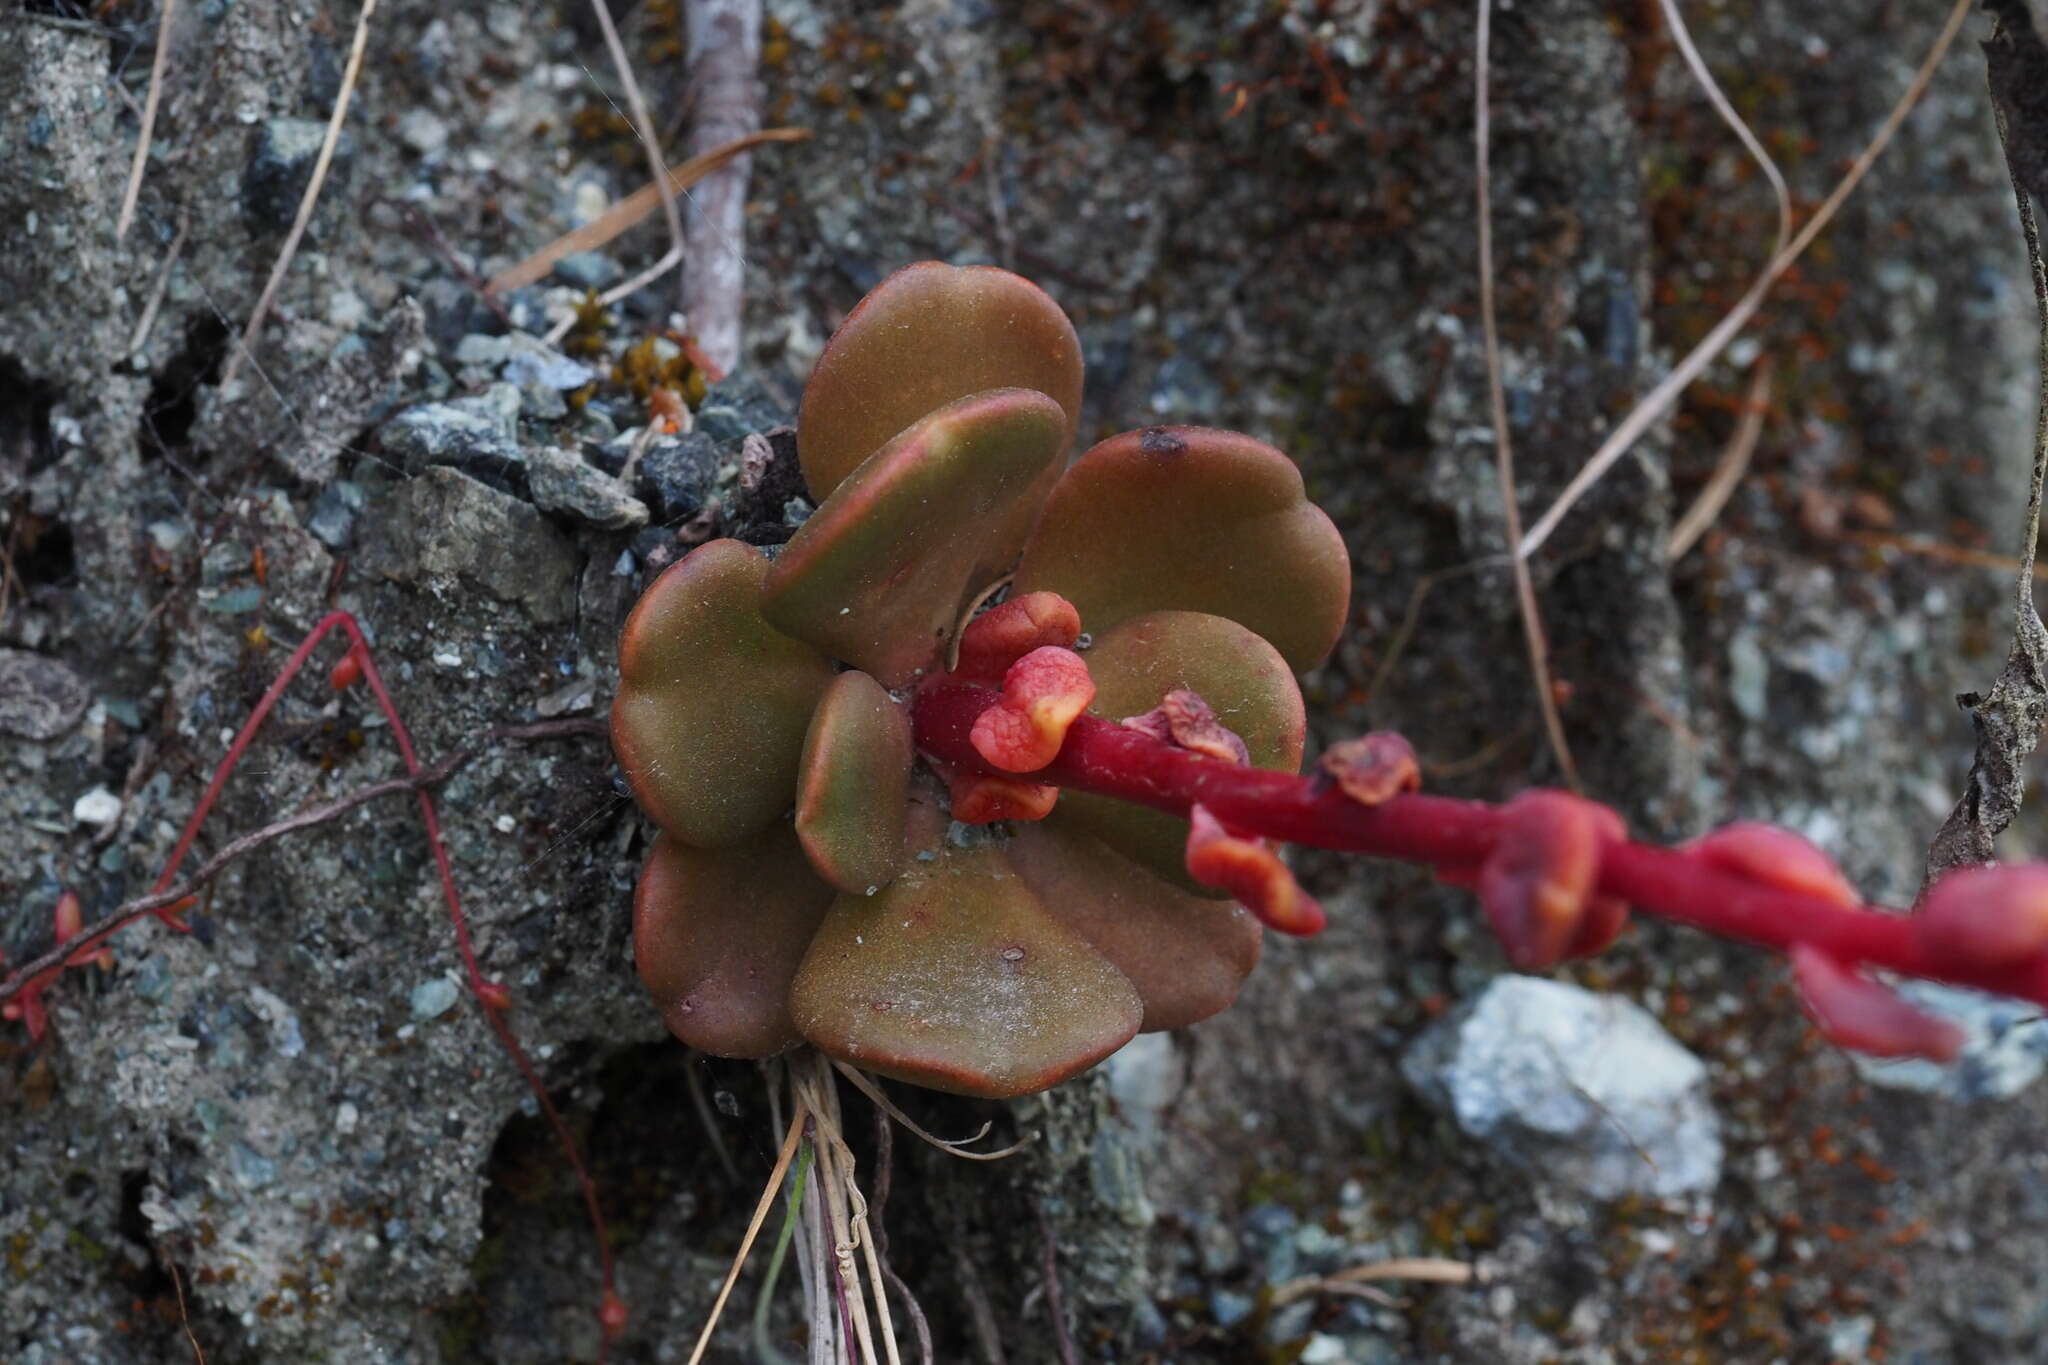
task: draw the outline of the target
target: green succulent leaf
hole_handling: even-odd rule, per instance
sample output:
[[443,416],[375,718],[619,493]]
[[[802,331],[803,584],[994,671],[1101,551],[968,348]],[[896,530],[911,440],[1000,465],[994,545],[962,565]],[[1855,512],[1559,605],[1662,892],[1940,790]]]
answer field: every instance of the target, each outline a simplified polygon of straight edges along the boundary
[[1196,896],[1166,883],[1077,829],[1020,824],[1006,849],[1017,872],[1053,915],[1086,939],[1131,981],[1144,1005],[1141,1032],[1183,1028],[1229,1007],[1259,958],[1263,932],[1257,920],[1238,905]]
[[940,842],[874,897],[841,896],[834,902],[795,980],[790,1003],[798,1026],[810,1041],[836,1057],[903,1080],[957,1093],[1002,1098],[1039,1091],[1093,1065],[1132,1037],[1142,1020],[1143,1006],[1129,981],[1082,937],[1050,914],[995,847],[964,849]]
[[999,535],[1019,499],[1057,458],[1064,438],[1065,416],[1058,402],[1037,391],[1010,388],[971,395],[931,413],[876,452],[840,485],[793,537],[766,576],[760,611],[782,630],[897,687],[938,661],[948,635],[972,597],[1010,565],[1020,542]]
[[897,271],[872,290],[840,325],[818,359],[804,392],[799,415],[799,459],[813,497],[821,501],[874,453],[927,414],[966,396],[996,388],[1025,387],[1051,396],[1065,412],[1062,452],[1071,442],[1079,418],[1083,364],[1078,337],[1064,312],[1036,284],[1001,269],[923,262]]
[[1236,432],[1190,427],[1155,427],[1111,437],[1079,458],[1054,488],[1018,567],[1014,592],[1054,591],[1075,604],[1087,629],[1095,633],[1142,612],[1164,609],[1200,611],[1231,618],[1269,640],[1297,671],[1327,658],[1345,622],[1350,586],[1349,556],[1329,517],[1307,500],[1299,471],[1285,455],[1263,442]]
[[[1212,707],[1220,721],[1246,742],[1252,766],[1288,772],[1298,771],[1305,740],[1305,711],[1298,687],[1286,661],[1270,643],[1233,620],[1198,612],[1158,611],[1128,619],[1095,637],[1085,657],[1098,690],[1090,712],[1113,721],[1148,712],[1171,690],[1184,687],[1197,693]],[[1200,896],[1223,894],[1192,881],[1185,868],[1186,821],[1173,814],[1072,790],[1064,792],[1047,823],[1088,832],[1157,876]]]
[[776,821],[789,806],[810,715],[834,674],[830,662],[816,650],[775,630],[763,619],[758,604],[767,562],[756,549],[731,539],[706,543],[666,571],[643,595],[626,623],[620,646],[621,683],[612,711],[612,743],[639,803],[669,834],[698,848],[731,845]]
[[838,890],[861,895],[893,880],[903,863],[908,789],[913,759],[910,713],[869,675],[849,670],[834,678],[813,716],[805,742],[797,787],[795,831],[814,869]]
[[835,893],[811,871],[790,827],[779,823],[729,849],[695,849],[665,835],[658,838],[644,868],[635,894],[634,939],[638,970],[672,1034],[687,1044],[720,1056],[764,1057],[802,1041],[788,1006],[791,982]]

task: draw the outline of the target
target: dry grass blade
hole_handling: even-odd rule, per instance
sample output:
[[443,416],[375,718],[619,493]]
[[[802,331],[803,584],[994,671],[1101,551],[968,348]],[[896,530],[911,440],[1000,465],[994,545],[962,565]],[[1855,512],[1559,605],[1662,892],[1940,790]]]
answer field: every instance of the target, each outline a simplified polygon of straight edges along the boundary
[[1768,357],[1758,361],[1745,397],[1738,423],[1711,477],[1669,535],[1666,547],[1666,563],[1674,563],[1683,557],[1715,521],[1745,473],[1758,440],[1768,405],[1771,368]]
[[[658,208],[663,197],[657,180],[615,203],[591,222],[562,235],[515,265],[493,276],[486,285],[487,292],[494,295],[523,287],[544,278],[563,257],[600,248],[644,220]],[[666,170],[670,195],[682,191],[752,148],[769,143],[792,143],[810,139],[809,130],[790,127],[763,130],[736,139]]]
[[[1508,547],[1513,552],[1522,538],[1505,399],[1497,320],[1493,269],[1490,179],[1490,126],[1489,71],[1492,0],[1479,0],[1474,73],[1476,196],[1477,201],[1480,302],[1491,423],[1493,427],[1497,475]],[[1576,792],[1581,786],[1559,715],[1548,660],[1548,644],[1524,552],[1512,554],[1512,575],[1538,704],[1549,745],[1566,784]]]
[[690,1355],[688,1365],[697,1365],[701,1360],[737,1279],[743,1268],[797,1150],[807,1116],[805,1104],[800,1094],[795,1103],[776,1163],[766,1182],[738,1251],[716,1298],[711,1312]]
[[1627,415],[1518,544],[1518,552],[1525,556],[1539,550],[1573,506],[1627,451],[1752,318],[1771,287],[1817,237],[1869,171],[1922,95],[1968,16],[1974,0],[1957,0],[1945,25],[1904,92],[1869,143],[1828,196],[1789,244],[1772,258],[1752,286],[1711,332]]
[[181,254],[189,230],[189,215],[181,215],[177,229],[135,329],[131,336],[126,354],[131,357],[138,354],[147,340],[165,297],[172,272]]
[[1774,255],[1784,248],[1791,234],[1792,206],[1788,187],[1778,167],[1744,120],[1739,115],[1714,79],[1694,44],[1675,0],[1659,0],[1672,36],[1691,72],[1716,111],[1747,149],[1771,185],[1778,215],[1777,235],[1772,250]]
[[138,138],[115,230],[116,242],[123,240],[134,219],[153,135],[154,125],[159,106],[177,0],[161,0],[156,44],[152,61],[151,73],[141,117]]
[[[605,0],[591,1],[616,72],[621,82],[636,133],[646,153],[654,187],[662,186],[666,167],[657,136],[630,62]],[[674,192],[658,195],[670,234],[671,250],[663,259],[665,269],[683,258],[684,232]],[[657,276],[649,271],[633,281],[636,289]]]
[[870,1077],[847,1064],[835,1061],[833,1065],[863,1094],[908,1131],[930,1145],[948,1154],[965,1160],[992,1161],[1008,1157],[1023,1149],[1032,1140],[1029,1136],[1007,1147],[991,1152],[972,1152],[964,1150],[966,1144],[978,1141],[988,1133],[993,1124],[985,1123],[980,1130],[966,1138],[955,1140],[942,1139],[932,1134],[907,1116]]
[[349,55],[328,125],[310,178],[291,227],[263,291],[248,320],[238,346],[229,357],[219,383],[224,392],[231,387],[244,357],[249,355],[307,227],[327,176],[360,72],[371,19],[378,0],[363,0]]
[[1436,1257],[1407,1257],[1377,1261],[1321,1276],[1306,1276],[1284,1283],[1273,1290],[1269,1304],[1276,1308],[1310,1295],[1354,1290],[1369,1281],[1401,1281],[1461,1285],[1471,1284],[1477,1276],[1474,1267],[1467,1263]]

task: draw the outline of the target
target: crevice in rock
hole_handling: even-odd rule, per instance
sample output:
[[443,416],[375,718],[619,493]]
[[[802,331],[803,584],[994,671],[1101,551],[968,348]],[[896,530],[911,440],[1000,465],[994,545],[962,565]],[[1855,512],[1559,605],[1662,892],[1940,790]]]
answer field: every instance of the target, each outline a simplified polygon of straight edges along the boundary
[[139,439],[141,452],[145,460],[184,444],[198,416],[198,393],[200,386],[216,384],[233,339],[229,329],[222,319],[209,314],[195,317],[187,327],[183,346],[158,375],[146,400]]

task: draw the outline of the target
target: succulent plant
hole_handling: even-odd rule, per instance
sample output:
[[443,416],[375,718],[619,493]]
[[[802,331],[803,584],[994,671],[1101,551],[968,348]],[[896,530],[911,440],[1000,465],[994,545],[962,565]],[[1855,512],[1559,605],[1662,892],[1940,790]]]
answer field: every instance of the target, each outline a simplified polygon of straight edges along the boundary
[[[851,312],[822,353],[800,405],[798,457],[818,509],[773,561],[737,540],[708,542],[663,573],[644,594],[624,630],[613,742],[638,800],[660,828],[635,894],[635,942],[641,973],[675,1036],[712,1054],[764,1057],[807,1040],[834,1058],[936,1088],[991,1097],[1030,1093],[1085,1070],[1142,1030],[1182,1027],[1227,1006],[1258,958],[1261,928],[1211,866],[1253,843],[1206,836],[1184,817],[1032,781],[1082,713],[1125,721],[1196,750],[1293,775],[1302,760],[1305,715],[1293,674],[1327,655],[1348,611],[1349,559],[1341,539],[1284,454],[1244,434],[1158,426],[1109,438],[1068,465],[1082,390],[1081,346],[1065,313],[1035,285],[1002,270],[923,263],[891,275]],[[974,768],[919,752],[910,703],[921,690],[963,682],[1001,691],[973,727]],[[1007,581],[1009,599],[977,613]]]

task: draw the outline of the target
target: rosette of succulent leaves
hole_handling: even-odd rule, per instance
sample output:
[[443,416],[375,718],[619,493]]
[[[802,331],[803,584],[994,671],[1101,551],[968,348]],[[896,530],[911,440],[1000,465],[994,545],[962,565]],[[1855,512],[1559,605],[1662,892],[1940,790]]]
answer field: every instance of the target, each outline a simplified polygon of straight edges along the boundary
[[[1279,867],[1262,845],[1193,829],[1184,816],[1035,781],[1081,713],[1122,721],[1195,752],[1292,775],[1301,765],[1306,719],[1294,674],[1325,658],[1346,619],[1350,563],[1342,540],[1286,455],[1251,437],[1217,429],[1155,427],[1113,436],[1071,462],[1084,376],[1079,341],[1065,312],[1034,284],[1001,269],[920,263],[890,276],[849,315],[822,353],[800,403],[798,459],[818,508],[774,559],[734,539],[707,542],[663,573],[640,599],[624,631],[613,743],[640,805],[660,828],[635,893],[635,943],[640,972],[674,1035],[709,1054],[763,1058],[807,1041],[835,1060],[942,1090],[1004,1098],[1047,1088],[1096,1063],[1141,1031],[1184,1027],[1229,1005],[1260,954],[1261,923],[1232,897]],[[973,726],[974,770],[919,749],[911,709],[920,692],[966,683],[1000,693]],[[1304,909],[1285,878],[1272,896],[1277,913]]]

